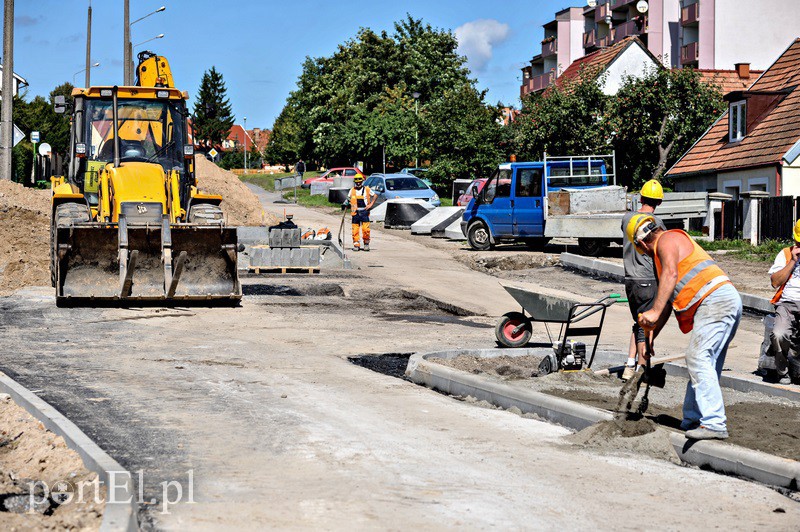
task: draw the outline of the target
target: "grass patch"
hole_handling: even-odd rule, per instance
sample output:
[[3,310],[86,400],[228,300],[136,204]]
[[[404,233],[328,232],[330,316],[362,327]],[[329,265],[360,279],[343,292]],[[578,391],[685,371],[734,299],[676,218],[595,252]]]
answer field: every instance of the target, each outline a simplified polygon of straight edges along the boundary
[[441,197],[440,195],[441,206],[445,207],[449,207],[453,206],[453,201],[451,198],[445,197]]
[[703,241],[698,241],[699,245],[708,251],[717,251],[724,250],[728,251],[727,255],[736,258],[757,262],[773,262],[777,254],[785,247],[791,245],[789,241],[773,240],[767,240],[757,246],[753,246],[749,241],[743,240],[719,240],[711,242]]
[[[268,191],[274,191],[274,183],[276,179],[294,176],[294,172],[283,172],[285,173],[266,174],[258,173],[239,176],[241,181],[256,185]],[[312,172],[306,172],[304,175],[304,180],[313,177],[317,177],[323,173],[321,172],[316,171]]]

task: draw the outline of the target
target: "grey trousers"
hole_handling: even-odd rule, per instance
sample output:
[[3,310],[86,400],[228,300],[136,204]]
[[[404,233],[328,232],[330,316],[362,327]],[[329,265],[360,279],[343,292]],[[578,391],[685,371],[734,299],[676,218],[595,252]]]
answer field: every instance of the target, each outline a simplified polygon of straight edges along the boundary
[[776,371],[783,376],[789,371],[794,379],[800,378],[800,348],[797,343],[800,338],[800,331],[797,326],[800,321],[800,302],[783,301],[776,304],[776,314],[771,339],[773,352],[775,356]]

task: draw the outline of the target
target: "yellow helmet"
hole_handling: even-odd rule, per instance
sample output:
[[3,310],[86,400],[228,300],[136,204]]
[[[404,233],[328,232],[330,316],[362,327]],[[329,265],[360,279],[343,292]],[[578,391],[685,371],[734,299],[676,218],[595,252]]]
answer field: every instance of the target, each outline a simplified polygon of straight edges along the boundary
[[633,243],[638,253],[643,254],[643,253],[638,244],[640,242],[649,234],[658,227],[654,216],[647,214],[635,214],[630,220],[626,228],[626,235],[629,241]]
[[645,183],[642,188],[640,193],[642,197],[659,200],[664,200],[664,194],[663,189],[661,185],[657,180],[653,179]]
[[800,242],[800,220],[798,220],[793,229],[793,237],[795,241],[796,242]]

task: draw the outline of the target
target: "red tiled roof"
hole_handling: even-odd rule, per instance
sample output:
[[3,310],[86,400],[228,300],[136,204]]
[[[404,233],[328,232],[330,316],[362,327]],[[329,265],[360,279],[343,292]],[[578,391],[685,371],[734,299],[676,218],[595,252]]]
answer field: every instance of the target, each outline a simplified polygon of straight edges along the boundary
[[668,175],[675,177],[691,174],[743,168],[778,165],[782,157],[800,138],[800,90],[795,90],[795,86],[800,85],[800,39],[796,39],[792,44],[778,59],[744,94],[760,98],[756,91],[785,91],[789,93],[776,105],[767,107],[765,113],[756,124],[749,124],[754,117],[748,116],[749,129],[742,141],[728,143],[728,111],[724,113],[717,121],[669,171]]
[[[642,47],[649,54],[651,53],[636,36],[630,36],[625,38],[611,46],[596,51],[586,55],[572,62],[569,66],[555,81],[555,85],[560,88],[563,88],[567,82],[579,78],[584,72],[595,77],[599,76],[624,50],[635,43]],[[654,56],[654,60],[658,63],[657,59]]]
[[736,70],[694,69],[701,77],[702,81],[718,85],[724,95],[730,92],[747,90],[750,86],[764,71],[756,70],[750,70],[750,78],[741,78]]

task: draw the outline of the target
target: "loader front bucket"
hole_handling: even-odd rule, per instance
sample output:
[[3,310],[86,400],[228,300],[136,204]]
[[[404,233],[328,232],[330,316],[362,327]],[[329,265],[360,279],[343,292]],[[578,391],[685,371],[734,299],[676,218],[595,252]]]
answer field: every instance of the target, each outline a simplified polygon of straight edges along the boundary
[[57,299],[62,303],[68,300],[150,301],[171,300],[239,300],[242,294],[237,269],[237,230],[213,226],[181,225],[171,226],[166,219],[162,225],[130,226],[122,219],[118,225],[100,224],[82,225],[58,229],[57,242],[58,261],[57,270]]
[[[237,268],[237,249],[238,243],[236,229],[216,226],[176,225],[171,228],[172,238],[173,275],[178,278],[174,286],[174,294],[167,296],[179,299],[225,299],[236,300],[241,299],[242,291]],[[170,291],[169,285],[166,292]]]

